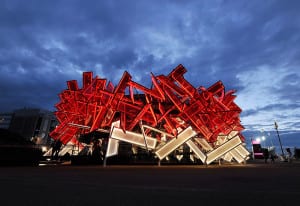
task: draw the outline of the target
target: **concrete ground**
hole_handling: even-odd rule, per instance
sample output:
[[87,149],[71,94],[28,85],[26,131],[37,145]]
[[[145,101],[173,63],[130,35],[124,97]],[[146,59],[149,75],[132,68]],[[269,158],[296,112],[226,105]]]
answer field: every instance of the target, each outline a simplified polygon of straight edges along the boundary
[[156,166],[123,166],[109,165],[105,167],[101,166],[85,166],[57,165],[33,167],[0,167],[0,198],[1,205],[61,205],[65,206],[70,205],[186,205],[283,205],[300,205],[300,162],[296,161],[292,163],[278,162],[265,164],[260,160],[241,165],[237,164],[182,166],[172,166],[168,165]]

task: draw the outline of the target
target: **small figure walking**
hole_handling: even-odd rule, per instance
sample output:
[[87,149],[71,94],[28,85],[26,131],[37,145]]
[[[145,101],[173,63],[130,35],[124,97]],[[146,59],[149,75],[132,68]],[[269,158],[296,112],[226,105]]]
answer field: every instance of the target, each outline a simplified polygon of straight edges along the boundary
[[267,148],[264,148],[263,150],[263,154],[265,162],[266,164],[268,162],[269,154],[269,152]]
[[275,159],[275,156],[273,152],[272,151],[270,155],[271,163],[274,163]]
[[287,153],[288,153],[287,157],[287,161],[290,162],[291,162],[292,158],[292,153],[290,149],[291,148],[286,148]]
[[52,160],[58,160],[58,156],[62,145],[62,142],[59,140],[57,140],[53,142],[52,145]]

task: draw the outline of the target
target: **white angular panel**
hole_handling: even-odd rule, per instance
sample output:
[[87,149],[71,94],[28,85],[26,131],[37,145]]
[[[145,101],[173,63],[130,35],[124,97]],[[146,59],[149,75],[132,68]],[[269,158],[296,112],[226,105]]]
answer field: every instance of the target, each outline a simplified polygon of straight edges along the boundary
[[71,144],[64,146],[59,152],[58,156],[63,156],[67,153],[72,154],[73,146],[74,145],[69,145]]
[[222,156],[231,150],[236,147],[240,144],[242,143],[239,137],[240,136],[236,136],[231,139],[213,150],[208,153],[207,154],[207,158],[206,163],[209,164],[218,158]]
[[120,141],[112,138],[109,138],[108,143],[106,154],[106,157],[110,157],[118,154],[119,142]]
[[145,136],[145,140],[144,137],[142,134],[129,131],[125,131],[127,132],[125,134],[122,129],[114,127],[112,130],[111,137],[112,138],[122,141],[137,145],[137,146],[146,147],[145,142],[146,139],[147,147],[149,149],[155,149],[155,148],[157,141],[155,138],[150,138],[152,137]]
[[110,133],[108,143],[107,149],[106,153],[105,158],[113,156],[118,154],[119,142],[118,140],[114,139],[111,138],[112,129],[115,127],[119,127],[120,125],[120,120],[117,121],[113,122],[112,122],[110,130]]
[[225,135],[221,133],[218,135],[217,140],[215,144],[216,146],[220,145],[224,143],[235,136],[238,135],[238,131],[232,130],[234,131],[232,131],[227,135]]
[[219,134],[217,138],[217,141],[215,143],[216,146],[220,145],[224,143],[228,140],[227,135],[221,135]]
[[193,141],[191,139],[186,142],[186,143],[190,148],[199,158],[204,164],[206,160],[206,156]]
[[52,152],[52,148],[51,147],[48,151],[43,154],[43,156],[51,156]]
[[209,151],[213,150],[212,146],[205,140],[207,139],[201,138],[194,138],[194,139],[197,143],[201,145],[201,146],[204,150]]
[[232,161],[233,157],[230,152],[229,152],[225,154],[223,158],[225,161],[230,162]]
[[242,163],[244,160],[244,158],[238,153],[236,149],[234,149],[229,152],[238,163]]
[[174,138],[168,142],[160,148],[155,152],[158,157],[160,160],[164,158],[173,151],[181,145],[197,134],[192,128],[190,125],[189,127],[184,130],[179,134],[178,134],[177,138]]
[[250,153],[243,145],[240,145],[234,149],[237,151],[243,158],[245,158],[250,155]]
[[142,120],[140,120],[139,125],[140,125],[140,129],[141,129],[144,140],[145,145],[147,152],[149,150],[148,147],[146,139],[147,136],[146,136],[144,128],[142,124]]
[[238,131],[233,131],[235,130],[231,131],[228,135],[227,138],[230,139],[236,136],[237,134],[238,136]]
[[146,128],[159,133],[164,135],[170,137],[174,138],[175,136],[166,132],[160,130],[150,126],[146,125],[142,125],[143,128]]

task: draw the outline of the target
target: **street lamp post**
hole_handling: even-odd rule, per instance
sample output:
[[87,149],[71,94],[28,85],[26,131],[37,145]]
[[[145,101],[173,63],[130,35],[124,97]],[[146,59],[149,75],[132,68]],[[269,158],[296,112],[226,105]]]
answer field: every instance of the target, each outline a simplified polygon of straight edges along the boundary
[[275,129],[276,129],[279,141],[282,153],[282,157],[284,157],[284,154],[282,146],[281,141],[278,130],[278,125],[275,120],[274,124],[275,122]]
[[253,143],[253,139],[251,138],[252,152],[253,161],[255,159],[254,148]]

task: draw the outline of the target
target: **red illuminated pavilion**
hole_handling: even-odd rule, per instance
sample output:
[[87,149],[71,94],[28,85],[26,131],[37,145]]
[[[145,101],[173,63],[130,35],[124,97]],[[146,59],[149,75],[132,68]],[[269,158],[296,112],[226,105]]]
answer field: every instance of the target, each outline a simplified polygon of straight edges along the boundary
[[[141,122],[152,127],[170,134],[176,139],[179,132],[191,126],[193,130],[197,133],[197,137],[204,138],[212,147],[216,147],[216,141],[220,135],[229,135],[232,131],[236,131],[242,142],[244,138],[240,132],[244,129],[240,122],[240,114],[242,110],[234,103],[236,96],[234,90],[225,91],[223,83],[219,81],[207,88],[201,86],[195,87],[184,78],[184,75],[187,71],[185,67],[180,64],[167,75],[155,75],[151,73],[152,87],[148,88],[132,80],[132,77],[126,70],[119,82],[116,86],[106,79],[96,76],[91,72],[83,72],[83,86],[80,88],[76,80],[67,81],[67,89],[62,91],[59,95],[60,102],[55,105],[57,109],[56,114],[59,124],[55,130],[51,132],[50,136],[54,139],[59,139],[63,144],[72,143],[77,143],[79,135],[101,130],[110,130],[113,122],[120,120],[120,127],[124,132],[129,131],[137,131]],[[145,130],[146,135],[151,135],[151,130]],[[156,135],[157,140],[159,143],[161,137]]]

